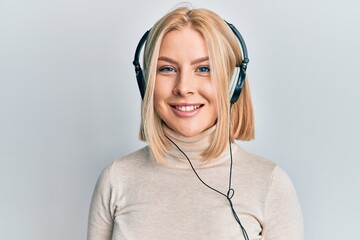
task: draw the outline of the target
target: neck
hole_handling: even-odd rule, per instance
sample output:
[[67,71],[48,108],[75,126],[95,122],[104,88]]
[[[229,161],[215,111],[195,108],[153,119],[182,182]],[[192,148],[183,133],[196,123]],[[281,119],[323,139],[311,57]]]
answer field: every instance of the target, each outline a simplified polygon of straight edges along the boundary
[[[214,138],[216,126],[215,124],[214,126],[206,130],[200,134],[192,137],[186,137],[179,134],[175,132],[171,129],[164,125],[164,130],[166,137],[170,139],[171,144],[167,150],[165,157],[164,165],[171,167],[186,169],[190,168],[188,161],[185,156],[185,155],[190,159],[193,164],[195,168],[202,168],[212,166],[215,164],[220,164],[220,162],[215,160],[207,160],[203,158],[203,153],[210,145]],[[219,159],[222,159],[228,151],[224,151],[224,153],[219,156]]]

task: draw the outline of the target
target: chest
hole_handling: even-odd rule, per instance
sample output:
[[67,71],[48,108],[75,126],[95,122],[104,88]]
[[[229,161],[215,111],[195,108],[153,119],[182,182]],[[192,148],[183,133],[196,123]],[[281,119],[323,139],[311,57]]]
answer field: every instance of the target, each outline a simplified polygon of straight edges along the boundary
[[[223,196],[210,189],[198,180],[192,171],[183,171],[167,169],[155,173],[135,177],[123,189],[123,194],[115,202],[113,239],[208,239],[242,239],[242,232],[232,213],[228,200]],[[255,207],[248,206],[243,198],[247,194],[241,194],[241,185],[236,179],[233,183],[235,194],[232,200],[236,211],[250,238],[251,239],[261,239],[261,211],[258,204],[254,204]],[[227,174],[220,169],[216,169],[218,174],[208,171],[199,171],[203,179],[213,187],[225,194],[228,188]]]

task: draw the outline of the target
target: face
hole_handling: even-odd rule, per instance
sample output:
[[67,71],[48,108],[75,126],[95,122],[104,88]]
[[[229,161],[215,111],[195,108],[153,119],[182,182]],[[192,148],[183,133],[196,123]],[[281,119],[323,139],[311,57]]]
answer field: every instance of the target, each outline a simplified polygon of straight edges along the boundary
[[154,100],[155,110],[168,127],[181,135],[188,137],[195,136],[214,125],[217,118],[216,100],[215,89],[210,77],[211,71],[209,64],[209,56],[205,41],[200,33],[188,26],[180,30],[173,30],[166,34],[163,39],[160,48],[159,56],[157,64],[157,70],[154,93]]

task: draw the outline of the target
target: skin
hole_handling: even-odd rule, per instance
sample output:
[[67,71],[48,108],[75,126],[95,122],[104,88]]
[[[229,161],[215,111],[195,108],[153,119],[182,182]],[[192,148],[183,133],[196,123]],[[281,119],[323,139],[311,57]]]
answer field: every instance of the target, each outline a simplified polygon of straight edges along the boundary
[[215,95],[216,90],[210,78],[211,70],[209,64],[208,50],[205,41],[199,32],[191,28],[191,26],[187,26],[180,30],[174,30],[166,34],[163,39],[160,48],[159,56],[157,64],[157,72],[154,93],[154,100],[155,110],[167,126],[182,136],[189,137],[195,136],[211,127],[216,123],[217,113]]

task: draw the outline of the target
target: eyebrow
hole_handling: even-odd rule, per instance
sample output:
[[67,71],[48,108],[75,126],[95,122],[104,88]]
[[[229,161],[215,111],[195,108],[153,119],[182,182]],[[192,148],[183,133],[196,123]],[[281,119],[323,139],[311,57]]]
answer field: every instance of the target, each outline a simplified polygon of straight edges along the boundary
[[205,57],[199,58],[192,61],[191,64],[192,65],[197,64],[202,62],[210,60],[209,59],[209,57],[207,56]]
[[[209,58],[207,55],[206,57],[202,57],[194,60],[191,62],[191,65],[197,64],[202,62],[210,60],[209,59]],[[158,62],[160,60],[169,62],[175,64],[177,64],[178,66],[178,62],[177,61],[170,58],[163,56],[161,56],[158,58]]]

